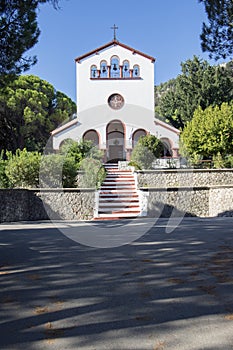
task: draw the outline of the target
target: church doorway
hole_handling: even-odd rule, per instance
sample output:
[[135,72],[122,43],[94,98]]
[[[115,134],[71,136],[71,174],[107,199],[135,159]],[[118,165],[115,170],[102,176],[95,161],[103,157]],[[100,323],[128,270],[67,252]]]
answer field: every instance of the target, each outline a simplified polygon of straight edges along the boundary
[[124,142],[125,134],[124,126],[122,122],[118,120],[113,120],[108,124],[106,129],[107,137],[106,136],[107,143],[108,157],[107,157],[109,162],[116,162],[120,160],[125,160]]

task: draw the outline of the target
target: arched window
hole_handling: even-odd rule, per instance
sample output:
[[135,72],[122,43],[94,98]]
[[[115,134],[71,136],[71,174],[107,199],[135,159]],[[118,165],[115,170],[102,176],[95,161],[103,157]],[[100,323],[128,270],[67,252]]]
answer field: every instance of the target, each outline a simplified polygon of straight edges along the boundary
[[64,139],[63,142],[62,140],[59,146],[59,148],[60,150],[65,147],[68,149],[70,148],[68,147],[71,147],[74,142],[75,144],[75,141],[73,139],[69,138],[68,139]]
[[169,139],[165,138],[162,138],[160,139],[163,144],[163,149],[164,147],[162,157],[172,157],[171,143]]
[[140,70],[139,65],[134,65],[133,68],[133,76],[134,78],[139,77],[140,77]]
[[134,147],[135,147],[137,143],[140,138],[146,136],[147,134],[147,132],[143,129],[139,129],[135,130],[132,136],[133,146]]
[[119,60],[120,59],[116,56],[113,56],[111,59],[111,67],[110,76],[113,78],[119,78],[120,76]]
[[124,60],[123,63],[123,75],[122,73],[123,78],[127,78],[130,77],[130,67],[129,62],[128,60]]
[[92,65],[91,68],[91,78],[98,78],[98,73],[97,66],[96,65]]
[[100,68],[100,77],[103,78],[107,78],[108,76],[108,71],[107,62],[105,61],[101,61]]
[[98,146],[99,144],[99,138],[98,133],[94,130],[91,129],[91,130],[86,131],[83,136],[83,140],[86,141],[91,141],[94,146]]

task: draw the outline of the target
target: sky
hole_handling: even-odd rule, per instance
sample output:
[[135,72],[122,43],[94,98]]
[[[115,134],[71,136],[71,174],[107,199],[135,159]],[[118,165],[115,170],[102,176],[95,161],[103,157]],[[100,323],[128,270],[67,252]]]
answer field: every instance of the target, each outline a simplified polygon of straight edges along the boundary
[[56,10],[49,4],[41,5],[38,14],[38,21],[41,32],[38,43],[26,55],[37,55],[38,63],[25,73],[36,75],[52,84],[56,89],[64,93],[75,101],[76,97],[75,82],[75,58],[81,55],[107,43],[113,39],[113,32],[111,28],[115,23],[118,27],[117,39],[123,43],[156,58],[155,67],[155,86],[176,77],[181,71],[181,62],[192,59],[194,55],[209,61],[207,53],[202,53],[200,39],[202,24],[206,19],[204,7],[198,0],[145,0],[141,1],[129,0],[108,1],[104,0],[93,1],[89,0],[60,0],[60,9]]

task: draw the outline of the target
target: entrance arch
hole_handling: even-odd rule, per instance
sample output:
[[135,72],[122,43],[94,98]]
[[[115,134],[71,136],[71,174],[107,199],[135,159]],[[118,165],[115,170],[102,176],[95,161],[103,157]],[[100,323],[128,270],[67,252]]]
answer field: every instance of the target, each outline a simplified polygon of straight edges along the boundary
[[106,130],[106,135],[108,154],[108,161],[115,162],[116,162],[120,160],[125,160],[125,153],[124,149],[125,139],[125,127],[123,123],[119,120],[113,120],[107,125]]

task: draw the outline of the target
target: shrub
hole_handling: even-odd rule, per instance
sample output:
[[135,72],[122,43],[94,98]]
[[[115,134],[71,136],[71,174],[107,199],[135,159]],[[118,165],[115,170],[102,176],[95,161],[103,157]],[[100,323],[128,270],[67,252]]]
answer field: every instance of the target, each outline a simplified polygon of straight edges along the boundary
[[4,153],[0,154],[0,188],[8,188],[9,186],[9,180],[6,174],[6,170],[7,160],[4,160],[3,158],[3,154]]
[[6,153],[8,160],[6,164],[5,171],[6,175],[9,180],[10,186],[15,187],[38,187],[39,183],[39,171],[41,158],[41,154],[37,152],[29,152],[25,149],[21,150],[17,149],[15,156],[10,152]]
[[59,187],[75,187],[75,184],[77,172],[77,166],[74,158],[70,157],[65,157],[65,155],[57,154],[50,154],[42,157],[40,169],[40,186],[43,187],[54,188]]
[[96,159],[89,157],[91,158],[86,158],[82,160],[80,168],[80,170],[83,170],[84,172],[83,176],[81,176],[78,186],[78,187],[87,188],[99,188],[104,180],[106,176],[106,172],[105,169],[100,161],[101,160]]
[[84,158],[89,157],[95,158],[100,160],[103,156],[103,152],[101,151],[96,147],[95,147],[91,141],[81,141],[77,142],[73,140],[67,140],[63,145],[61,148],[60,153],[65,156],[70,158],[74,158],[75,161],[78,169],[80,167],[80,163]]
[[163,150],[163,146],[162,142],[153,135],[148,135],[146,136],[140,137],[138,142],[134,148],[131,157],[131,163],[129,164],[133,164],[139,169],[150,169],[152,166],[153,161],[157,158],[161,157],[162,152]]
[[228,155],[225,159],[225,166],[228,168],[233,168],[233,155]]
[[221,154],[220,153],[219,151],[216,156],[215,154],[213,157],[213,162],[214,168],[220,169],[218,168],[224,168],[225,166],[225,162]]

